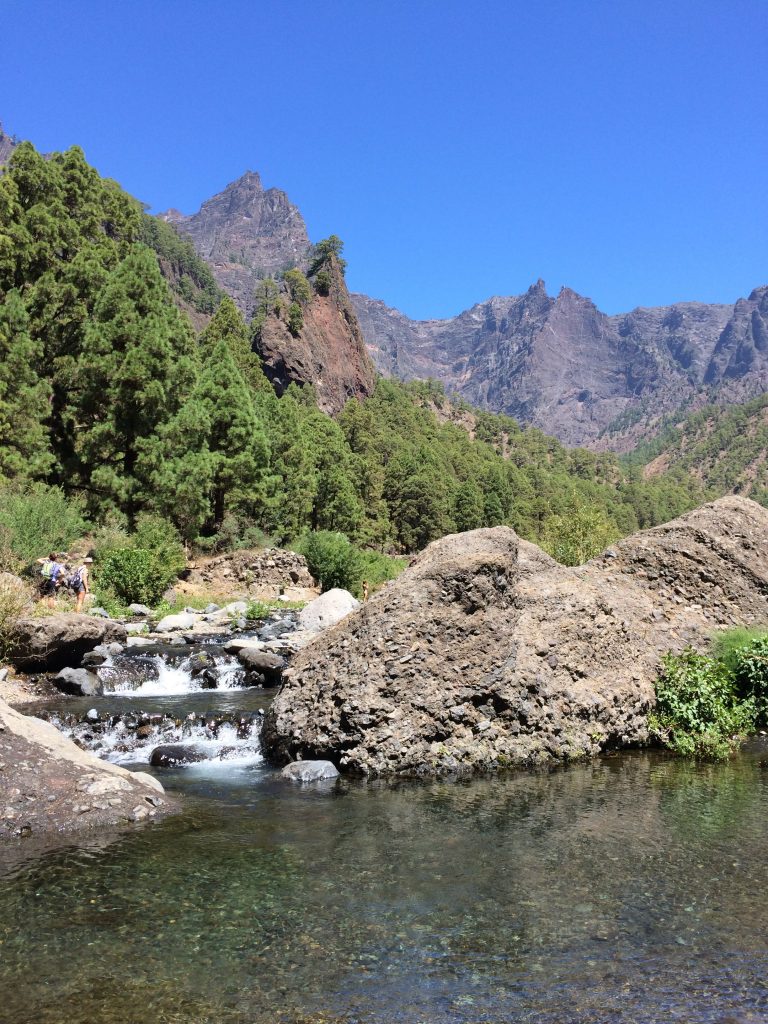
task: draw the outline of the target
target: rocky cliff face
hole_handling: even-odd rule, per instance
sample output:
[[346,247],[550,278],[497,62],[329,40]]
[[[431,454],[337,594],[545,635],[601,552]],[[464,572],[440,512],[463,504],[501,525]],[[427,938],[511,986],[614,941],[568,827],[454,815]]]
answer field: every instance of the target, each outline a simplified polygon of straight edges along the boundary
[[283,316],[270,315],[264,323],[256,348],[263,362],[264,370],[279,395],[292,383],[313,383],[316,390],[319,407],[330,414],[338,413],[349,398],[365,396],[371,392],[375,384],[376,371],[367,351],[353,304],[337,261],[332,260],[328,295],[314,294],[304,310],[304,323],[298,334],[291,333]]
[[491,299],[449,320],[415,322],[367,296],[353,295],[364,335],[380,372],[406,379],[431,376],[472,403],[540,427],[566,443],[626,450],[653,427],[663,413],[711,400],[718,392],[725,401],[743,400],[764,391],[768,377],[767,287],[759,289],[733,306],[684,303],[609,317],[599,311],[591,301],[566,288],[551,298],[540,280],[522,296]]
[[625,539],[582,568],[565,568],[503,526],[446,537],[429,546],[406,572],[299,654],[266,717],[262,741],[276,760],[320,757],[362,774],[440,774],[561,761],[644,741],[661,654],[691,645],[703,649],[718,626],[764,622],[768,614],[768,510],[745,498],[729,497],[704,506],[668,524]]
[[217,282],[237,303],[247,315],[252,311],[254,290],[259,280],[301,263],[306,257],[310,244],[304,221],[297,207],[292,204],[285,193],[275,188],[264,190],[259,174],[249,171],[218,194],[204,202],[197,213],[188,217],[176,210],[169,210],[160,217],[191,237],[197,251],[211,266]]
[[16,145],[16,140],[5,132],[2,123],[0,123],[0,166],[6,163]]

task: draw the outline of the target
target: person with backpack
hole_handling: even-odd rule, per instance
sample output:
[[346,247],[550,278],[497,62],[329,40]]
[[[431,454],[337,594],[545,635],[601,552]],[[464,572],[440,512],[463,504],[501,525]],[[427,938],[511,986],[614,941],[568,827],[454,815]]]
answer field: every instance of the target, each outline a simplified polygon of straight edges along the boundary
[[47,557],[37,561],[41,564],[40,575],[40,593],[41,599],[51,609],[55,608],[56,591],[63,581],[65,569],[64,565],[58,561],[57,553],[53,552]]
[[76,606],[75,611],[79,613],[82,612],[86,594],[90,593],[89,574],[89,567],[93,562],[93,558],[87,557],[79,567],[71,572],[67,580],[67,585],[76,596]]

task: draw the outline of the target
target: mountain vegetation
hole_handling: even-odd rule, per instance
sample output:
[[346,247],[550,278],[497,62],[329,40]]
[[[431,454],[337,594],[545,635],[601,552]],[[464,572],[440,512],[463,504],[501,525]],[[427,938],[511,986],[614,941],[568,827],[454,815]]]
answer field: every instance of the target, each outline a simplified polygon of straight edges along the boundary
[[742,494],[768,506],[768,395],[762,395],[742,405],[722,406],[709,405],[682,418],[670,417],[660,435],[650,443],[640,445],[625,461],[628,466],[645,466],[644,475],[651,480],[661,473],[672,471],[692,473],[712,495],[732,492]]
[[[409,554],[447,532],[508,523],[524,537],[540,541],[565,560],[584,560],[618,535],[671,518],[700,501],[705,490],[684,470],[645,481],[638,466],[623,467],[614,455],[567,449],[535,428],[522,428],[510,417],[474,412],[471,431],[459,422],[467,410],[450,403],[439,385],[380,380],[367,400],[350,399],[335,419],[319,409],[313,387],[289,384],[278,397],[253,349],[254,336],[233,301],[221,298],[189,247],[166,222],[151,226],[139,203],[88,165],[78,147],[43,159],[28,142],[14,149],[0,185],[0,487],[31,507],[63,495],[81,519],[134,531],[145,515],[161,517],[170,532],[205,549],[247,543],[266,536],[279,543],[295,542],[310,532],[341,534],[359,549]],[[343,278],[340,240],[334,236],[314,248],[308,278],[293,270],[275,293],[265,281],[261,300],[267,317],[285,289],[301,314],[321,299],[324,271],[337,291]],[[183,299],[208,315],[199,335],[177,301],[185,279],[193,282]],[[4,547],[19,554],[15,531],[9,526]]]

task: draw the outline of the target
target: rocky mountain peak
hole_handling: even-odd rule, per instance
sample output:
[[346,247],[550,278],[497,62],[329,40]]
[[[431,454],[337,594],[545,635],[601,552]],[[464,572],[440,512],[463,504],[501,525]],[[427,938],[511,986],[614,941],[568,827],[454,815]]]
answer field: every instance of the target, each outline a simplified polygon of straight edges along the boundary
[[230,295],[248,316],[252,311],[254,290],[259,280],[303,263],[310,247],[306,226],[300,212],[284,192],[276,188],[264,189],[260,175],[249,170],[219,193],[203,202],[198,212],[188,216],[171,209],[160,216],[191,237],[197,251],[211,266],[218,283]]

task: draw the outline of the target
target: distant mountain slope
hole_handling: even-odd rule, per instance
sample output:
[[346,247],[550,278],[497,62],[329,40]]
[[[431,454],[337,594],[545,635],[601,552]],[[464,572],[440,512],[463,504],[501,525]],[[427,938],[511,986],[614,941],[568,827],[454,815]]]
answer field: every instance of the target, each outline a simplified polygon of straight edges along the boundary
[[768,506],[768,393],[742,405],[722,406],[706,406],[678,423],[666,427],[653,442],[639,446],[626,461],[630,465],[644,465],[643,476],[647,480],[659,477],[671,470],[686,470],[717,494],[731,492],[748,496]]
[[0,121],[0,167],[6,162],[17,143],[16,138],[6,133]]
[[197,213],[187,216],[174,209],[159,215],[191,238],[199,255],[209,263],[220,286],[229,293],[247,316],[253,312],[254,290],[259,280],[300,264],[305,260],[310,244],[304,221],[297,207],[291,203],[285,193],[275,188],[265,190],[257,173],[249,171],[218,194],[205,201]]
[[590,301],[565,287],[556,297],[549,296],[540,280],[522,296],[490,299],[451,319],[416,322],[368,296],[353,295],[366,342],[381,373],[405,379],[432,377],[476,406],[502,412],[551,432],[564,442],[625,451],[654,430],[662,413],[712,400],[739,401],[760,393],[768,387],[768,287],[761,288],[732,306],[683,303],[608,317]]

